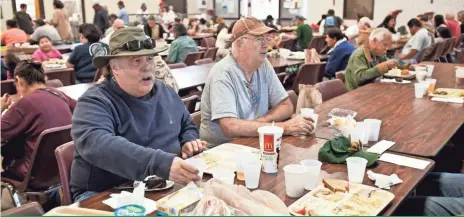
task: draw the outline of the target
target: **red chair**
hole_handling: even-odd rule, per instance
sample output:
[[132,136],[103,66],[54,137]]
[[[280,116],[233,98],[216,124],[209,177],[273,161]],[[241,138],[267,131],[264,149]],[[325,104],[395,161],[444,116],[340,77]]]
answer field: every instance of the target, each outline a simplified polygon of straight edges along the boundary
[[195,61],[195,65],[200,65],[214,63],[214,61],[210,58],[204,58],[206,59],[202,59]]
[[209,58],[213,60],[214,62],[216,59],[216,55],[218,51],[219,48],[218,47],[214,47],[212,48],[208,48],[204,54],[203,58]]
[[184,63],[188,66],[194,65],[197,60],[201,59],[204,53],[202,52],[191,52],[193,53],[188,53],[185,57],[184,59]]
[[[11,177],[6,176],[2,174],[1,180],[6,186],[16,206],[20,206],[21,204],[18,197],[19,192],[28,195],[46,195],[59,188],[60,178],[57,163],[54,156],[54,152],[57,147],[72,140],[70,133],[71,125],[66,125],[68,126],[57,127],[45,130],[40,135],[36,143],[38,148],[32,153],[31,164],[27,173],[23,180],[17,180]],[[2,191],[4,187],[2,184]]]
[[321,71],[323,72],[323,69],[325,69],[326,61],[321,63],[303,64],[300,68],[297,74],[293,84],[292,88],[297,95],[299,92],[299,84],[307,84],[314,85],[317,83],[321,82],[323,79],[324,75]]
[[347,91],[347,90],[344,83],[340,80],[338,79],[333,79],[335,80],[330,80],[321,82],[317,84],[316,85],[316,86],[320,92],[322,97],[322,101],[324,102],[341,95],[348,92]]
[[58,166],[60,177],[62,187],[63,199],[60,204],[64,206],[72,204],[73,200],[71,193],[70,186],[70,179],[71,169],[75,147],[74,146],[74,142],[69,142],[60,146],[55,149],[55,154],[58,165]]
[[175,63],[171,64],[168,64],[168,66],[170,69],[174,69],[187,67],[188,66],[184,63]]

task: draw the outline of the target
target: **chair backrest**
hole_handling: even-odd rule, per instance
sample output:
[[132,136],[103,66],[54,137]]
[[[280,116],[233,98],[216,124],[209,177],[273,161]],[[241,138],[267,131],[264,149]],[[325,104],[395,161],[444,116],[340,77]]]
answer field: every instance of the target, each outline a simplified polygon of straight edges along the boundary
[[287,74],[286,72],[282,72],[277,74],[278,78],[283,85],[285,77]]
[[325,38],[326,40],[326,36],[324,35],[322,36],[316,36],[311,40],[309,44],[308,49],[312,49],[312,48],[316,49],[317,52],[319,52],[325,47],[326,43]]
[[47,129],[42,132],[37,140],[37,147],[32,154],[31,165],[24,179],[20,185],[16,187],[19,192],[22,192],[30,188],[40,190],[47,189],[52,186],[60,183],[60,177],[56,159],[55,161],[54,152],[57,147],[68,142],[72,141],[71,134],[70,136],[71,125],[69,125]]
[[65,68],[67,69],[58,69],[54,70],[46,71],[46,75],[49,80],[56,79],[60,79],[64,86],[74,85],[76,80],[75,73],[74,69],[70,68]]
[[422,61],[434,61],[436,58],[439,47],[440,49],[441,43],[442,42],[440,42],[433,44],[431,47],[431,49],[428,54],[424,52],[424,56]]
[[440,47],[438,49],[439,52],[437,52],[437,58],[438,58],[445,55],[447,50],[447,46],[449,45],[449,40],[451,39],[445,39],[442,43],[441,41]]
[[216,39],[213,37],[207,37],[203,39],[200,46],[203,47],[205,47],[210,48],[215,47],[216,43]]
[[174,63],[172,64],[168,64],[168,67],[171,69],[183,68],[187,66],[185,63]]
[[196,104],[198,101],[200,97],[197,95],[191,95],[191,96],[183,98],[182,97],[182,102],[183,102],[187,109],[190,113],[194,113],[195,111]]
[[[299,92],[299,84],[307,84],[314,85],[319,82],[323,81],[323,67],[325,67],[326,63],[327,62],[323,62],[321,63],[317,63],[303,64],[300,68],[297,74],[293,84],[292,88],[297,95]],[[322,75],[321,73],[322,70]]]
[[71,169],[75,147],[74,146],[74,142],[71,141],[56,148],[55,151],[56,160],[57,160],[60,177],[61,182],[62,186],[63,199],[61,205],[65,206],[68,205],[72,204],[73,201],[70,188],[70,179]]
[[292,90],[288,90],[287,92],[289,96],[289,98],[292,103],[294,109],[294,113],[295,113],[297,106],[298,97],[294,91]]
[[427,56],[432,52],[433,47],[429,47],[424,49],[420,52],[420,53],[416,58],[417,63],[419,63],[423,61],[426,57]]
[[203,55],[203,52],[191,52],[193,53],[189,53],[185,56],[184,61],[184,63],[188,66],[194,65],[195,61],[201,59]]
[[107,69],[99,68],[95,73],[93,80],[93,82],[97,82],[100,78],[102,75],[102,70],[106,70]]
[[203,59],[197,60],[195,61],[195,65],[209,64],[215,62],[210,58],[205,58]]
[[203,58],[209,58],[213,60],[214,62],[216,59],[216,55],[218,51],[219,48],[218,47],[214,47],[212,48],[208,48],[205,52]]
[[459,49],[461,47],[461,43],[464,38],[463,39],[464,35],[464,34],[462,34],[456,37],[455,38],[455,44],[454,48],[457,49]]
[[49,87],[57,88],[62,87],[64,86],[62,82],[58,79],[54,79],[50,80],[47,80],[46,82],[46,86]]
[[347,92],[347,90],[344,84],[341,80],[337,79],[333,79],[335,80],[330,80],[321,82],[316,85],[321,94],[322,98],[323,103],[324,102],[331,99],[341,95]]
[[2,96],[6,93],[8,93],[10,95],[16,94],[16,88],[14,84],[14,80],[12,79],[8,79],[10,80],[5,80],[1,81],[1,96]]
[[442,55],[443,56],[450,54],[451,54],[454,48],[456,39],[455,38],[455,37],[449,39],[448,40],[445,47],[443,52]]
[[12,208],[4,211],[3,210],[1,214],[4,216],[40,216],[44,215],[44,211],[40,204],[36,202],[31,202],[21,206]]
[[345,82],[345,71],[339,71],[340,72],[336,72],[335,76],[337,80],[338,79],[341,80],[344,84]]
[[197,111],[199,112],[195,112],[191,114],[192,119],[193,123],[198,127],[196,128],[199,128],[201,124],[201,111]]
[[291,50],[294,42],[294,40],[288,39],[284,39],[280,42],[279,47],[284,48],[290,50]]

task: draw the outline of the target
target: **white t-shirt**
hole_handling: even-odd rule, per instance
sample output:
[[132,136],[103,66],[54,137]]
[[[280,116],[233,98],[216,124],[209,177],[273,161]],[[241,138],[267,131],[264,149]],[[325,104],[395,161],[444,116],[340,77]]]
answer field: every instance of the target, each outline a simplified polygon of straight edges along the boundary
[[149,12],[148,11],[148,10],[143,11],[142,9],[139,9],[136,14],[138,15],[136,16],[138,21],[142,24],[144,24],[144,20],[147,20]]
[[168,12],[164,14],[163,13],[162,19],[165,24],[171,23],[175,21],[176,15],[174,12],[175,11],[170,11]]
[[359,29],[358,24],[355,24],[351,26],[346,29],[345,34],[346,36],[350,37],[357,36],[359,33]]
[[415,56],[411,57],[413,58],[417,58],[422,50],[431,46],[431,39],[429,35],[427,30],[425,28],[421,28],[421,29],[409,39],[407,43],[404,47],[402,51],[402,55],[407,54],[413,49],[418,51]]
[[219,48],[217,54],[221,56],[224,56],[228,54],[230,50],[229,48],[226,48],[227,42],[231,37],[232,35],[228,33],[228,28],[223,28],[219,33],[217,36],[216,44],[215,46]]

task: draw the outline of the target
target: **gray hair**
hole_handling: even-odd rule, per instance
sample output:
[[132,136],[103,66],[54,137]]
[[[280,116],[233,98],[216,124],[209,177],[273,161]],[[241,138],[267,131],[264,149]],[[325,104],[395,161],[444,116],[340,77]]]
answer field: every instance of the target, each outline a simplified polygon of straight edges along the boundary
[[447,18],[445,19],[455,19],[455,17],[454,13],[449,13],[451,12],[447,13],[446,13],[445,17]]
[[386,36],[391,36],[392,34],[388,29],[384,28],[377,28],[373,30],[370,35],[369,38],[370,41],[376,40],[377,41],[382,41],[384,40]]

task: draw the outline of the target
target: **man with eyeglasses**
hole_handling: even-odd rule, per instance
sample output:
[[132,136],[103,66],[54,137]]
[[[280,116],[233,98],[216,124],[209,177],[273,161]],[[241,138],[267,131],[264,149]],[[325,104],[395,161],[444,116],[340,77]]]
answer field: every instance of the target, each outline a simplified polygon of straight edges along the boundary
[[105,68],[104,72],[105,80],[101,83],[97,84],[90,88],[80,97],[73,117],[72,136],[75,146],[75,153],[71,173],[71,190],[75,201],[83,200],[97,193],[133,180],[144,180],[147,176],[154,175],[182,184],[186,184],[191,181],[199,181],[198,170],[183,160],[202,151],[206,143],[199,140],[198,130],[177,93],[170,87],[161,81],[155,79],[155,72],[158,66],[154,61],[154,57],[158,52],[166,51],[167,47],[156,48],[153,39],[147,38],[143,30],[136,27],[126,27],[112,34],[109,44],[111,54],[94,57],[93,64],[98,68]]
[[259,127],[274,124],[283,128],[285,134],[310,133],[313,128],[313,121],[297,115],[289,120],[293,113],[293,106],[284,88],[280,82],[271,64],[266,58],[267,47],[275,29],[266,26],[254,17],[248,17],[237,20],[232,31],[232,52],[211,68],[202,96],[201,103],[202,120],[200,130],[201,139],[207,141],[210,148],[228,142],[233,138],[258,135],[257,131]]

